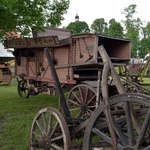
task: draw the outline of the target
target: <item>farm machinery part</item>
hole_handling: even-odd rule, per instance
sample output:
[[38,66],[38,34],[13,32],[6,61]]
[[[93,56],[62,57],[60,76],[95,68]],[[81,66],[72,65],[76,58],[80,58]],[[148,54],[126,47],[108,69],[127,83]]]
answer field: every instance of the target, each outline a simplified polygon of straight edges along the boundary
[[[46,150],[53,149],[71,150],[73,140],[78,137],[80,138],[84,138],[79,145],[78,149],[88,150],[92,150],[93,147],[103,147],[112,148],[115,150],[150,150],[150,96],[144,94],[134,93],[127,93],[109,58],[103,46],[99,46],[98,52],[99,52],[103,60],[104,64],[102,74],[101,86],[99,86],[99,91],[102,90],[102,99],[100,104],[97,108],[95,102],[89,107],[90,109],[86,113],[82,112],[78,112],[79,108],[84,109],[82,104],[88,104],[92,101],[96,101],[95,94],[95,93],[92,89],[90,92],[88,87],[84,89],[81,85],[73,88],[68,97],[68,101],[65,99],[64,94],[61,88],[57,74],[54,67],[47,47],[45,51],[53,75],[60,99],[62,110],[61,114],[57,109],[53,108],[45,108],[39,111],[35,117],[32,124],[30,135],[31,150],[42,149]],[[115,84],[119,94],[109,97],[108,90],[108,76],[110,73]],[[85,100],[90,96],[90,102]],[[81,95],[81,99],[78,99],[78,95]],[[71,111],[77,111],[77,114]],[[71,108],[74,104],[76,107]]]
[[[86,126],[83,143],[84,144],[83,149],[87,149],[91,150],[94,145],[98,147],[101,145],[108,148],[112,148],[115,150],[119,149],[124,150],[137,150],[141,149],[144,150],[148,150],[150,147],[150,96],[142,94],[134,93],[127,93],[122,84],[118,78],[116,73],[110,61],[106,61],[109,59],[108,56],[105,52],[103,47],[100,47],[100,51],[99,51],[103,56],[104,61],[105,64],[109,64],[110,70],[111,68],[111,73],[119,93],[119,95],[114,96],[110,98],[109,99],[109,105],[106,105],[107,99],[104,99],[104,103],[97,108],[90,118],[87,126]],[[110,118],[112,129],[110,130],[109,124],[106,115],[108,115],[106,112],[108,106],[110,110]],[[106,93],[103,88],[102,90],[103,96],[103,98],[108,98],[108,93]],[[102,77],[102,87],[107,83],[106,79]],[[111,130],[114,130],[115,134],[115,136],[112,135]],[[108,69],[104,69],[105,74],[108,73]],[[106,54],[103,55],[103,52]]]
[[[143,76],[144,77],[142,72],[139,72],[138,76],[137,74],[136,76],[131,74],[128,69],[127,66],[120,66],[116,69],[118,69],[119,67],[118,74],[123,85],[126,91],[126,92],[131,93],[141,93],[145,94],[150,95],[150,89],[148,88],[149,84],[144,84],[142,78],[143,80]],[[142,77],[140,80],[139,77]],[[145,68],[144,66],[143,68]]]

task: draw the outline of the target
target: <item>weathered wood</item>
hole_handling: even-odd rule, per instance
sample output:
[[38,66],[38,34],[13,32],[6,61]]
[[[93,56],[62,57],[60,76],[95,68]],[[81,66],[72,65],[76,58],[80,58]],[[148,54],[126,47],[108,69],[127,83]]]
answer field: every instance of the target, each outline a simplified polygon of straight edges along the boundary
[[66,39],[66,38],[70,38],[71,34],[69,30],[65,29],[57,28],[44,28],[44,31],[40,31],[36,32],[34,30],[32,31],[33,35],[33,37],[44,37],[57,35],[59,40]]
[[10,66],[5,66],[1,65],[0,68],[0,82],[1,82],[5,83],[10,84],[12,79],[12,73],[9,67]]
[[88,34],[76,35],[71,36],[69,30],[53,29],[46,28],[44,32],[40,32],[34,33],[33,38],[17,39],[9,40],[5,41],[5,47],[11,47],[15,48],[13,53],[15,57],[15,78],[26,78],[30,87],[30,81],[37,83],[31,86],[36,89],[40,93],[42,93],[43,85],[47,85],[47,90],[49,90],[49,87],[54,86],[53,76],[49,67],[47,59],[44,53],[44,48],[48,47],[59,79],[62,84],[69,84],[73,85],[78,84],[87,80],[90,81],[97,81],[97,74],[99,70],[102,71],[104,64],[98,52],[98,46],[102,44],[107,48],[107,52],[109,57],[113,59],[113,65],[118,66],[123,66],[127,65],[130,57],[130,46],[131,42],[129,40],[116,38],[102,35],[98,34],[91,34],[93,33]]
[[[112,142],[113,147],[117,150],[117,145],[116,134],[114,128],[113,122],[111,114],[109,101],[108,86],[108,76],[110,69],[110,67],[109,60],[104,49],[99,49],[100,50],[98,50],[103,60],[104,66],[102,74],[102,82],[101,80],[102,92],[103,102],[105,106],[106,107],[104,112],[106,117],[106,121],[107,120],[110,133],[111,134]],[[101,48],[103,46],[99,47]]]
[[7,48],[29,48],[42,47],[46,47],[59,45],[59,41],[57,36],[48,36],[50,37],[45,37],[31,38],[15,39],[9,40],[5,40],[4,42],[4,46]]

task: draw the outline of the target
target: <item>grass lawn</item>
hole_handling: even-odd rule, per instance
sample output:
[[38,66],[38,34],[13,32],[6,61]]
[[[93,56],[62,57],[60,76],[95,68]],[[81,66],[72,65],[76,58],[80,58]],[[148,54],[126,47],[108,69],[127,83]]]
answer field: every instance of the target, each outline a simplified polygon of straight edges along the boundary
[[[44,94],[40,94],[35,96],[31,96],[27,99],[19,97],[19,96],[17,92],[17,84],[18,83],[14,82],[10,85],[1,85],[0,83],[0,150],[29,150],[30,146],[29,136],[32,123],[33,120],[35,116],[38,111],[45,107],[54,107],[58,108],[58,97],[56,96],[52,96]],[[150,83],[150,78],[146,79],[146,83]]]
[[19,97],[18,93],[17,92],[17,83],[13,83],[10,85],[0,85],[0,150],[29,150],[29,143],[30,145],[29,138],[30,130],[32,123],[33,120],[37,112],[41,109],[45,107],[54,107],[58,108],[58,97],[44,94],[40,94],[35,96],[30,96],[30,97],[26,99]]

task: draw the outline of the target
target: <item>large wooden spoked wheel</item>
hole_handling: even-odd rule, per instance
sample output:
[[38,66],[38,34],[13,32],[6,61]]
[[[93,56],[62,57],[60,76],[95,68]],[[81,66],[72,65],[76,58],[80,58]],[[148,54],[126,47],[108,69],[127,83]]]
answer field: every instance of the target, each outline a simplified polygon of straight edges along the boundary
[[28,98],[30,94],[28,90],[28,85],[26,80],[24,79],[20,79],[22,80],[18,81],[18,87],[17,88],[19,96],[24,98]]
[[67,124],[63,116],[57,109],[53,108],[44,108],[38,112],[33,121],[30,133],[30,136],[31,150],[37,150],[35,149],[46,150],[70,150],[70,136]]
[[[139,94],[124,94],[120,95],[117,95],[110,99],[111,112],[113,123],[113,127],[116,133],[116,142],[118,150],[149,150],[150,148],[150,97],[145,95]],[[108,124],[105,118],[104,111],[105,107],[104,105],[100,105],[95,111],[92,115],[87,126],[86,127],[83,141],[83,149],[86,150],[92,150],[92,147],[105,147],[105,146],[109,148],[112,147],[113,143],[113,137],[110,136],[110,133],[108,129]]]
[[96,106],[96,93],[94,89],[90,86],[86,84],[79,84],[72,88],[68,95],[67,100],[68,105],[71,115],[72,118],[84,118],[86,119],[90,117],[91,113],[95,110]]

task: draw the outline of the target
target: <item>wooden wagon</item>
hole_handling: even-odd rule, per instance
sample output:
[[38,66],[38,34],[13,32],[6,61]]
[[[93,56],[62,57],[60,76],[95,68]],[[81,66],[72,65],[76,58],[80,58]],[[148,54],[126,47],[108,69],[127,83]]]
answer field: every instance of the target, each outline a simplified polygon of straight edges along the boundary
[[[132,93],[127,93],[126,88],[123,84],[114,67],[117,66],[126,66],[130,59],[130,54],[131,42],[126,39],[122,39],[96,34],[86,34],[70,36],[68,31],[60,30],[55,32],[55,30],[48,30],[49,37],[43,33],[34,34],[34,38],[28,38],[5,41],[5,46],[15,48],[14,54],[16,62],[15,71],[15,75],[18,80],[18,91],[20,96],[28,97],[29,95],[35,95],[39,93],[46,92],[50,94],[55,92],[59,96],[62,108],[61,112],[57,109],[51,107],[40,110],[35,117],[31,126],[30,137],[31,150],[40,149],[48,150],[51,149],[65,150],[78,149],[91,150],[95,147],[103,148],[102,147],[125,150],[139,150],[137,149],[148,150],[150,147],[150,96],[144,94]],[[66,99],[63,90],[70,91]],[[73,145],[78,143],[78,147]],[[42,38],[38,36],[42,34]],[[80,140],[76,143],[76,139]]]

